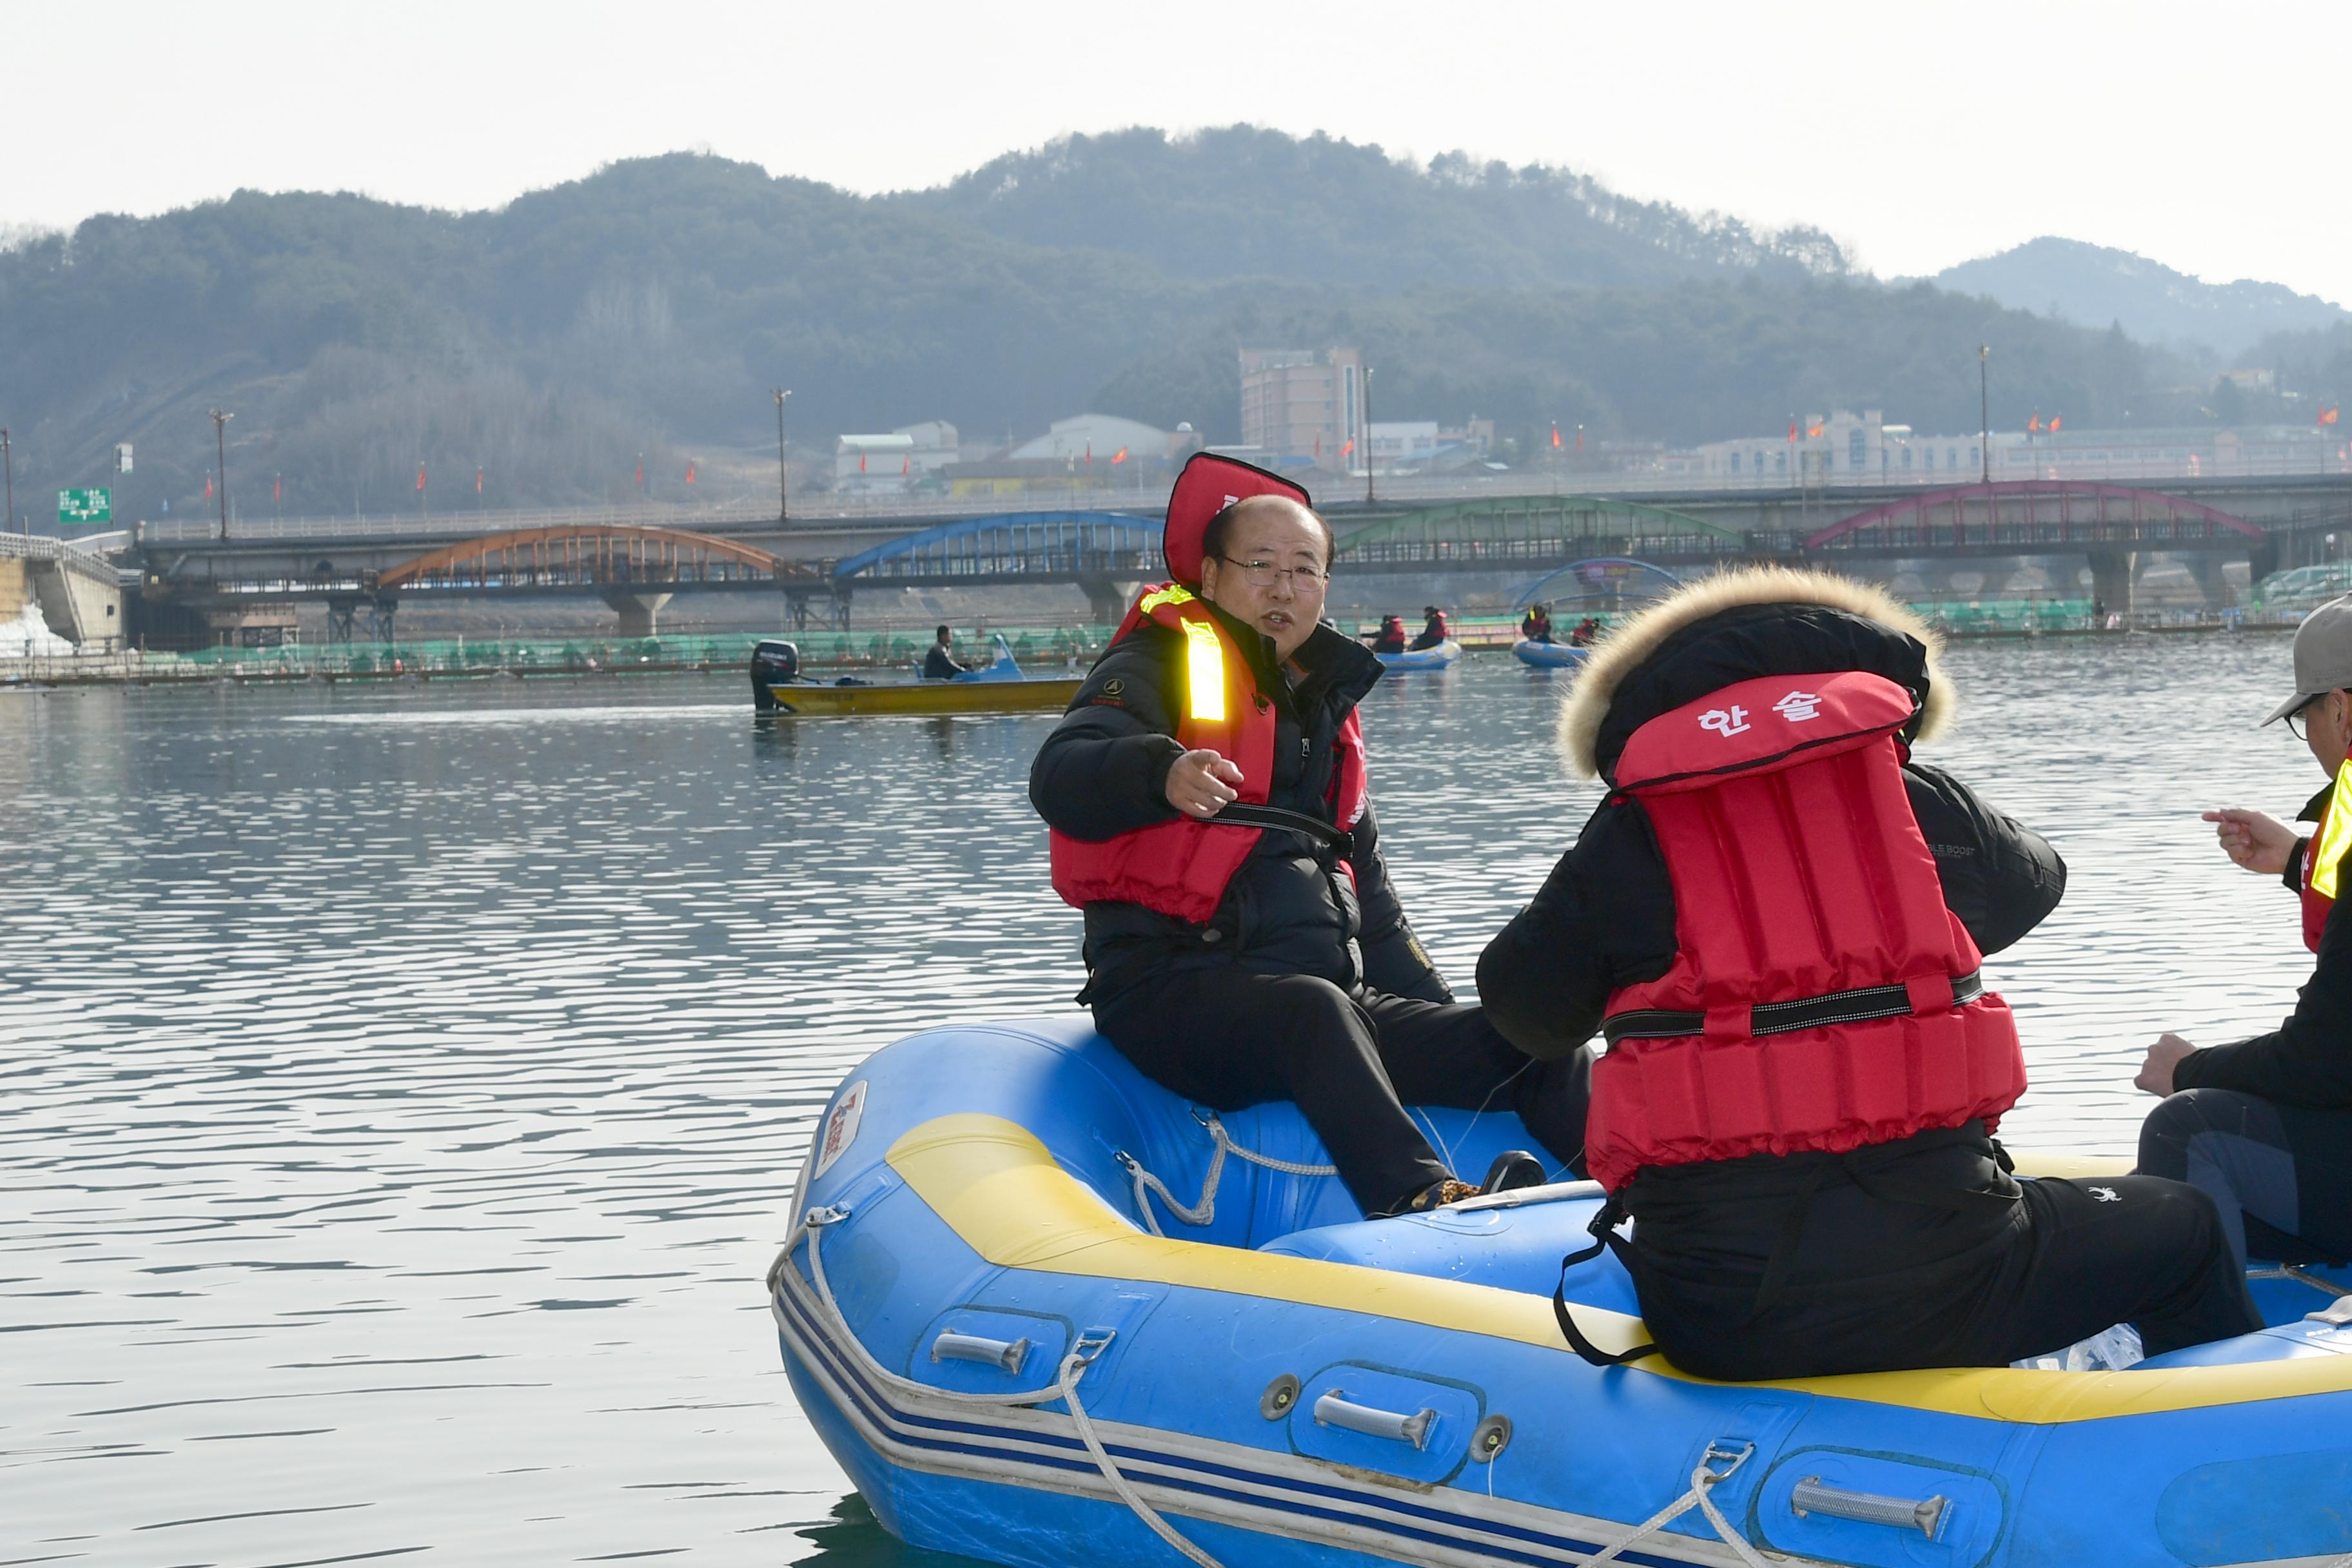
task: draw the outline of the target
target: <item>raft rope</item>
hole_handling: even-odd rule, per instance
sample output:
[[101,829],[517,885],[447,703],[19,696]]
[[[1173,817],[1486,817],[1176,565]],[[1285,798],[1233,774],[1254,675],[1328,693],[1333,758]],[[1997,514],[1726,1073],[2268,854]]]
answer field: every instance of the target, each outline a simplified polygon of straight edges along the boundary
[[1337,1165],[1290,1162],[1265,1155],[1235,1143],[1216,1114],[1195,1108],[1193,1113],[1213,1141],[1214,1148],[1205,1173],[1201,1197],[1193,1206],[1183,1205],[1160,1178],[1124,1150],[1115,1152],[1116,1160],[1128,1171],[1132,1184],[1135,1205],[1146,1229],[1155,1237],[1164,1237],[1149,1199],[1155,1194],[1176,1219],[1192,1227],[1205,1227],[1213,1220],[1215,1202],[1228,1154],[1253,1164],[1282,1173],[1311,1177],[1336,1176]]
[[1581,1560],[1580,1568],[1594,1568],[1617,1560],[1622,1552],[1696,1506],[1718,1535],[1748,1568],[1769,1568],[1744,1537],[1736,1531],[1709,1498],[1711,1489],[1734,1474],[1755,1451],[1752,1441],[1731,1450],[1709,1442],[1692,1475],[1690,1490],[1606,1550]]
[[[1084,1373],[1110,1345],[1112,1334],[1081,1334],[1059,1363],[1053,1384],[1041,1389],[1003,1394],[966,1393],[938,1388],[893,1373],[872,1355],[851,1329],[832,1291],[822,1261],[822,1231],[849,1217],[846,1208],[812,1207],[803,1219],[812,1282],[832,1326],[869,1378],[906,1394],[964,1405],[995,1407],[1035,1407],[1061,1398],[1066,1404],[1078,1437],[1118,1497],[1156,1534],[1200,1568],[1223,1568],[1217,1560],[1174,1530],[1135,1489],[1103,1445],[1078,1395],[1077,1385]],[[779,1262],[775,1284],[789,1267],[789,1250]]]

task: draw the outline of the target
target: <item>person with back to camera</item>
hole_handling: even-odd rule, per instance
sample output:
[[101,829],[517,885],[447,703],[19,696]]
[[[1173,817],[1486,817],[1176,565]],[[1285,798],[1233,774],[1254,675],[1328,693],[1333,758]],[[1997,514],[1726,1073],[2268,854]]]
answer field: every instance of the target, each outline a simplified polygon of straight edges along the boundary
[[2214,1198],[2242,1265],[2252,1238],[2263,1256],[2290,1262],[2352,1259],[2352,931],[2334,915],[2352,826],[2352,598],[2340,598],[2315,609],[2299,626],[2293,648],[2294,691],[2263,723],[2284,720],[2331,780],[2301,813],[2317,825],[2309,837],[2260,812],[2232,808],[2206,812],[2225,853],[2242,868],[2281,878],[2300,897],[2302,938],[2316,957],[2314,970],[2280,1028],[2241,1043],[2200,1050],[2177,1034],[2165,1034],[2150,1047],[2136,1080],[2139,1088],[2167,1097],[2147,1117],[2140,1133],[2138,1171],[2190,1182]]
[[920,675],[921,679],[948,679],[972,668],[955,657],[952,650],[952,637],[950,626],[942,625],[936,628],[934,642],[927,650]]
[[[2259,1327],[2211,1203],[2192,1187],[2149,1177],[2016,1183],[1991,1132],[2026,1085],[2020,1042],[2007,1005],[1981,986],[1979,957],[2017,942],[2058,903],[2065,868],[2052,847],[1942,771],[1911,759],[1910,744],[1942,727],[1953,701],[1929,629],[1880,590],[1822,573],[1768,570],[1727,574],[1685,588],[1619,626],[1592,654],[1559,721],[1563,752],[1610,790],[1536,897],[1481,956],[1479,989],[1497,1028],[1531,1055],[1575,1050],[1599,1027],[1612,1044],[1592,1068],[1587,1163],[1612,1196],[1593,1228],[1626,1261],[1655,1348],[1692,1373],[1732,1381],[2020,1361],[2131,1321],[2151,1354]],[[1564,1299],[1561,1327],[1588,1360],[1609,1361],[1581,1338]],[[1611,1228],[1626,1214],[1635,1221],[1630,1244]]]
[[1408,651],[1418,651],[1439,647],[1448,639],[1450,633],[1445,616],[1441,608],[1432,605],[1424,608],[1425,624],[1422,631],[1412,642]]
[[1530,606],[1523,616],[1519,630],[1522,637],[1528,640],[1549,644],[1554,641],[1553,625],[1547,605],[1539,603]]
[[[1584,1058],[1537,1063],[1511,1047],[1475,1005],[1457,1005],[1407,923],[1380,853],[1357,707],[1382,669],[1360,643],[1318,624],[1331,552],[1330,533],[1301,488],[1244,463],[1202,453],[1187,463],[1171,497],[1164,548],[1173,582],[1145,591],[1033,763],[1030,798],[1050,827],[1054,888],[1086,914],[1087,1000],[1101,1034],[1144,1074],[1178,1094],[1223,1111],[1286,1098],[1297,1101],[1361,1210],[1371,1216],[1433,1206],[1480,1190],[1454,1177],[1402,1106],[1407,1103],[1516,1110],[1559,1165],[1575,1166],[1584,1130]],[[1544,1166],[1522,1152],[1497,1160],[1486,1185],[1541,1181]]]
[[1408,638],[1402,617],[1394,615],[1384,616],[1370,645],[1373,652],[1381,654],[1401,654],[1407,650]]

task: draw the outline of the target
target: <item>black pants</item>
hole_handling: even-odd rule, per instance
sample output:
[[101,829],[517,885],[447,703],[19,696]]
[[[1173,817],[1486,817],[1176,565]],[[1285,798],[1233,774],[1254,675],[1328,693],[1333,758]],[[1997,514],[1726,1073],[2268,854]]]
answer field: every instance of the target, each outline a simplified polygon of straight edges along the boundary
[[1438,1004],[1340,987],[1313,975],[1260,973],[1231,965],[1161,971],[1094,1003],[1097,1027],[1140,1071],[1172,1092],[1223,1111],[1283,1099],[1295,1101],[1322,1140],[1350,1194],[1368,1215],[1393,1213],[1450,1172],[1402,1106],[1408,1104],[1515,1111],[1557,1162],[1580,1169],[1590,1062],[1583,1053],[1554,1062],[1536,1062],[1503,1040],[1477,1005]]
[[2200,1088],[2179,1092],[2163,1100],[2145,1121],[2139,1139],[2138,1172],[2189,1183],[2213,1197],[2240,1263],[2249,1253],[2289,1262],[2352,1259],[2352,1110],[2285,1106],[2239,1091]]
[[[1757,1173],[1773,1191],[1749,1214],[1736,1204],[1671,1205],[1657,1226],[1637,1219],[1632,1267],[1649,1332],[1678,1367],[1717,1379],[1745,1381],[1937,1366],[1999,1365],[2057,1351],[2122,1321],[2135,1324],[2150,1356],[2261,1327],[2213,1203],[2192,1186],[2150,1177],[2011,1183],[1992,1172],[1969,1203],[1925,1203],[1891,1194],[1966,1152],[1945,1148],[1908,1171],[1866,1173],[1867,1187],[1834,1173],[1810,1194],[1781,1173]],[[1775,1252],[1789,1247],[1775,1290],[1759,1305]],[[1790,1226],[1788,1202],[1808,1204],[1801,1225]],[[1835,1156],[1795,1156],[1772,1166]]]

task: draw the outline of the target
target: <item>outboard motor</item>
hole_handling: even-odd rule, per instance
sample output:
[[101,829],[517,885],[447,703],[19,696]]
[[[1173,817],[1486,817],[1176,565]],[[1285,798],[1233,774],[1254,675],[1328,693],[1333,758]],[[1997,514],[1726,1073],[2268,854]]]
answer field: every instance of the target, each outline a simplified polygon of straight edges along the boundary
[[772,711],[779,706],[770,690],[772,684],[793,682],[799,679],[798,652],[795,643],[781,640],[761,640],[756,644],[751,655],[750,671],[756,711]]

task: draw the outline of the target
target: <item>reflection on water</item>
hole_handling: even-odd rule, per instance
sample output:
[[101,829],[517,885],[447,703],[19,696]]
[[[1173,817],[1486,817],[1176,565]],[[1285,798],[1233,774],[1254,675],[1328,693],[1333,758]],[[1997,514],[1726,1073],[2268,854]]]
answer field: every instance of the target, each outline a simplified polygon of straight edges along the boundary
[[[788,1394],[759,1286],[814,1109],[866,1051],[934,1020],[1060,1011],[1076,987],[1076,917],[1052,898],[1024,775],[1050,716],[755,723],[732,676],[556,684],[0,693],[0,1249],[1,1558],[100,1564],[285,1563],[418,1553],[482,1564],[682,1554],[707,1563],[908,1563],[856,1500]],[[2041,934],[1987,967],[2021,1013],[2038,1087],[2009,1123],[2013,1141],[2126,1151],[2146,1102],[2127,1084],[2140,1045],[2164,1026],[2218,1042],[2273,1022],[2306,967],[2285,893],[2220,862],[2197,810],[2229,800],[2289,812],[2321,779],[2291,740],[2249,730],[2287,679],[2284,640],[2140,639],[1961,649],[1961,727],[1931,753],[2060,843],[2074,870],[2067,902]],[[1465,989],[1482,942],[1535,886],[1598,795],[1559,773],[1545,740],[1559,679],[1479,658],[1452,674],[1386,681],[1367,705],[1376,793],[1398,881],[1440,964]]]

